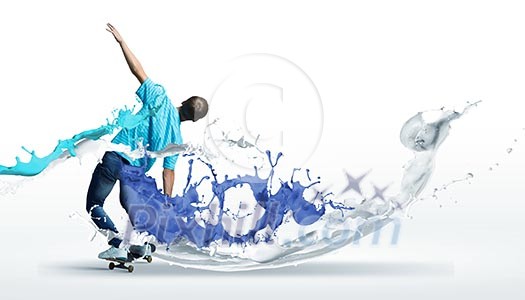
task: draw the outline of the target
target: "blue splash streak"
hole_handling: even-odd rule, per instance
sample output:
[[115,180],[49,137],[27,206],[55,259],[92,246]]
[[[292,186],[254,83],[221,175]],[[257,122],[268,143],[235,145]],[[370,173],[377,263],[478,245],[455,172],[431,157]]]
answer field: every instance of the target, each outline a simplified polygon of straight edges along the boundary
[[[266,151],[271,167],[269,176],[265,178],[260,177],[254,166],[255,174],[240,176],[228,180],[228,176],[220,183],[212,165],[199,158],[198,160],[207,165],[211,172],[212,176],[204,176],[191,185],[194,158],[189,160],[189,171],[186,185],[181,196],[177,195],[171,198],[161,193],[154,179],[145,175],[143,167],[125,166],[121,174],[124,192],[128,195],[125,206],[135,229],[140,232],[146,232],[155,236],[159,242],[169,245],[183,238],[195,244],[198,248],[207,247],[211,242],[220,240],[232,243],[242,244],[261,241],[255,238],[256,232],[269,227],[272,233],[282,224],[287,213],[292,212],[293,219],[300,225],[309,225],[318,221],[326,212],[325,205],[330,205],[334,208],[352,210],[352,207],[336,206],[329,201],[325,202],[319,207],[307,201],[303,195],[304,191],[320,181],[317,181],[305,186],[293,180],[293,173],[290,182],[281,182],[280,186],[276,192],[272,193],[271,181],[274,174],[274,169],[283,153],[278,153],[277,157],[273,163],[270,151]],[[226,200],[225,191],[245,185],[249,186],[256,201],[265,211],[252,228],[246,234],[233,236],[224,229],[221,220],[225,213],[224,204]],[[215,225],[210,222],[204,222],[204,226],[199,224],[194,216],[209,208],[214,199],[218,200],[218,221]],[[205,180],[211,180],[212,198],[206,206],[200,201],[197,187]],[[269,241],[268,237],[262,241]]]
[[116,116],[112,121],[107,124],[94,129],[86,130],[73,136],[72,138],[65,140],[59,140],[53,151],[47,155],[39,158],[35,153],[35,151],[31,151],[24,147],[21,148],[32,156],[28,162],[24,162],[17,156],[15,165],[11,167],[0,165],[0,175],[9,175],[32,176],[38,175],[48,167],[51,163],[59,158],[66,153],[72,156],[76,156],[75,149],[75,145],[80,141],[86,139],[97,140],[103,136],[110,134],[116,129],[124,128],[129,129],[136,127],[157,111],[158,107],[144,107],[137,113],[133,115],[133,109],[126,108],[116,111]]

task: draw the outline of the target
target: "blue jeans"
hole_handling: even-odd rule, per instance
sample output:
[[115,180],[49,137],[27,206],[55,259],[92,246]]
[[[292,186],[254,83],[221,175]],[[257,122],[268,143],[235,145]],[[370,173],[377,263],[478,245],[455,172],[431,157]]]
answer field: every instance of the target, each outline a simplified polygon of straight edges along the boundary
[[[108,230],[118,234],[118,231],[114,224],[103,208],[105,200],[112,190],[117,180],[120,180],[120,175],[122,167],[126,164],[129,165],[128,161],[115,152],[106,152],[103,157],[102,162],[97,165],[93,173],[87,196],[86,210],[99,229]],[[121,184],[120,201],[121,205],[125,208],[126,193]],[[121,239],[115,237],[107,243],[117,248],[122,241]]]

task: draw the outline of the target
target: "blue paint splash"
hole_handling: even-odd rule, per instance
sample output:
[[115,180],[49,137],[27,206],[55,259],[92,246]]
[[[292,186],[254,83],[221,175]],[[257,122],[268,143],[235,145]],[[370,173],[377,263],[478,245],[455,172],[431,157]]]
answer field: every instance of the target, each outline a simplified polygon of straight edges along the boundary
[[24,163],[17,155],[15,166],[6,166],[0,165],[0,175],[9,175],[32,176],[38,175],[43,171],[54,161],[66,155],[76,157],[75,147],[77,143],[83,140],[97,140],[106,135],[113,133],[115,129],[130,129],[138,126],[157,111],[157,107],[150,107],[144,106],[140,111],[135,114],[133,113],[134,107],[130,109],[126,108],[114,111],[114,117],[112,121],[108,120],[106,125],[101,126],[95,129],[91,129],[83,131],[66,140],[59,140],[53,151],[42,157],[38,157],[34,151],[30,151],[26,147],[22,147],[23,150],[31,155],[30,160]]
[[30,161],[26,162],[21,161],[17,155],[16,160],[16,165],[14,166],[8,167],[0,165],[0,175],[10,175],[33,176],[40,174],[43,171],[54,161],[62,156],[66,150],[69,154],[76,157],[75,144],[79,141],[85,139],[90,139],[95,140],[105,135],[112,133],[114,126],[107,124],[109,125],[102,126],[96,129],[87,130],[76,135],[70,139],[58,141],[57,145],[52,152],[45,156],[39,158],[35,153],[35,151],[29,151],[26,147],[22,147],[22,149],[31,155]]
[[[296,223],[302,226],[310,225],[318,221],[326,212],[325,206],[329,205],[336,209],[352,210],[353,208],[334,204],[325,198],[328,194],[320,196],[324,203],[319,207],[308,201],[304,197],[304,191],[321,181],[315,181],[306,186],[293,179],[295,172],[301,169],[294,169],[290,181],[281,181],[279,188],[274,192],[271,186],[274,170],[282,153],[278,153],[273,163],[270,151],[266,151],[271,168],[269,176],[265,178],[260,177],[256,168],[254,167],[255,174],[230,178],[226,175],[224,181],[219,181],[212,165],[199,158],[197,159],[209,168],[211,176],[204,176],[195,182],[191,184],[194,159],[189,160],[189,171],[186,185],[181,195],[177,195],[171,198],[161,193],[154,179],[145,175],[143,167],[125,166],[121,174],[121,179],[127,198],[125,206],[136,231],[148,233],[156,237],[157,241],[169,245],[183,238],[192,243],[198,248],[208,247],[211,242],[218,241],[238,244],[255,243],[262,241],[267,242],[271,239],[271,234],[265,239],[257,239],[256,235],[260,230],[269,229],[273,233],[282,225],[286,215],[290,213]],[[248,232],[241,235],[232,235],[223,227],[222,218],[227,211],[224,206],[226,199],[226,191],[240,187],[248,185],[258,205],[263,208],[264,212]],[[215,199],[218,203],[218,222],[200,222],[195,218],[202,212],[209,209]],[[211,180],[212,199],[206,204],[200,200],[197,188],[205,180]],[[306,170],[310,182],[309,170]]]

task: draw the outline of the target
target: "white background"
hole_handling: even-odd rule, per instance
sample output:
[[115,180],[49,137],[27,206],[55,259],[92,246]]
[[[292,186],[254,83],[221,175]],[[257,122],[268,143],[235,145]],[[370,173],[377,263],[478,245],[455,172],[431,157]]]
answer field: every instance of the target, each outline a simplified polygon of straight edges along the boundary
[[[91,1],[82,3],[69,1],[5,1],[0,4],[0,84],[2,91],[0,164],[12,166],[22,144],[42,155],[53,148],[57,140],[103,124],[113,109],[134,104],[134,92],[139,84],[129,71],[116,42],[104,28],[109,20],[119,29],[150,77],[163,84],[176,105],[191,95],[200,95],[210,100],[210,114],[227,115],[229,109],[212,97],[236,57],[252,53],[266,53],[286,58],[301,68],[318,88],[322,104],[322,133],[319,145],[304,164],[323,176],[324,183],[344,186],[344,169],[356,176],[372,169],[368,179],[380,186],[399,183],[403,165],[412,155],[399,143],[398,134],[403,122],[420,110],[461,107],[468,101],[484,100],[481,105],[453,124],[450,136],[440,150],[434,175],[425,193],[428,197],[432,189],[471,172],[475,175],[470,184],[464,182],[451,186],[435,200],[423,201],[412,210],[413,219],[403,221],[398,245],[390,245],[388,228],[382,235],[379,244],[374,246],[369,238],[311,263],[290,268],[240,274],[225,274],[181,269],[158,261],[151,265],[137,265],[135,273],[111,272],[95,257],[105,246],[99,241],[89,242],[92,231],[81,222],[67,217],[74,212],[84,213],[85,195],[95,160],[82,163],[71,160],[42,176],[24,182],[15,195],[4,195],[0,201],[1,248],[0,287],[4,300],[32,296],[87,299],[118,296],[235,298],[308,297],[402,297],[406,299],[464,297],[522,299],[524,278],[523,197],[525,123],[523,113],[525,69],[524,6],[518,1],[198,1],[180,3],[173,1]],[[200,142],[206,121],[181,126],[186,141]],[[303,164],[292,159],[307,150],[297,143],[285,149],[290,165]],[[116,192],[108,200],[108,210],[119,212]],[[272,110],[258,105],[269,124],[273,124]],[[297,108],[289,114],[301,113],[300,100],[283,98]],[[176,179],[183,179],[185,166],[179,162]],[[279,120],[288,128],[295,128],[291,117]],[[158,177],[159,168],[151,170]]]

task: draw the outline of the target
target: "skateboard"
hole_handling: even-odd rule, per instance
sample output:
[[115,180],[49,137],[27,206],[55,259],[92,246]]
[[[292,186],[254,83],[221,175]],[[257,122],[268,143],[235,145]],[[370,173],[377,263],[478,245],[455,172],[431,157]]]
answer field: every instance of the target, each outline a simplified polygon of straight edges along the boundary
[[153,244],[146,244],[150,248],[144,253],[138,253],[128,252],[126,260],[116,259],[105,259],[110,262],[108,266],[111,271],[116,268],[120,269],[124,269],[131,273],[134,271],[134,267],[132,263],[136,260],[141,258],[145,260],[149,263],[151,263],[153,259],[151,254],[155,252],[156,248]]
[[109,266],[108,266],[110,270],[112,270],[116,268],[122,269],[126,269],[130,273],[134,271],[134,265],[133,267],[132,263],[134,260],[133,256],[129,253],[128,254],[127,259],[123,260],[117,259],[105,259],[109,261],[110,261]]

